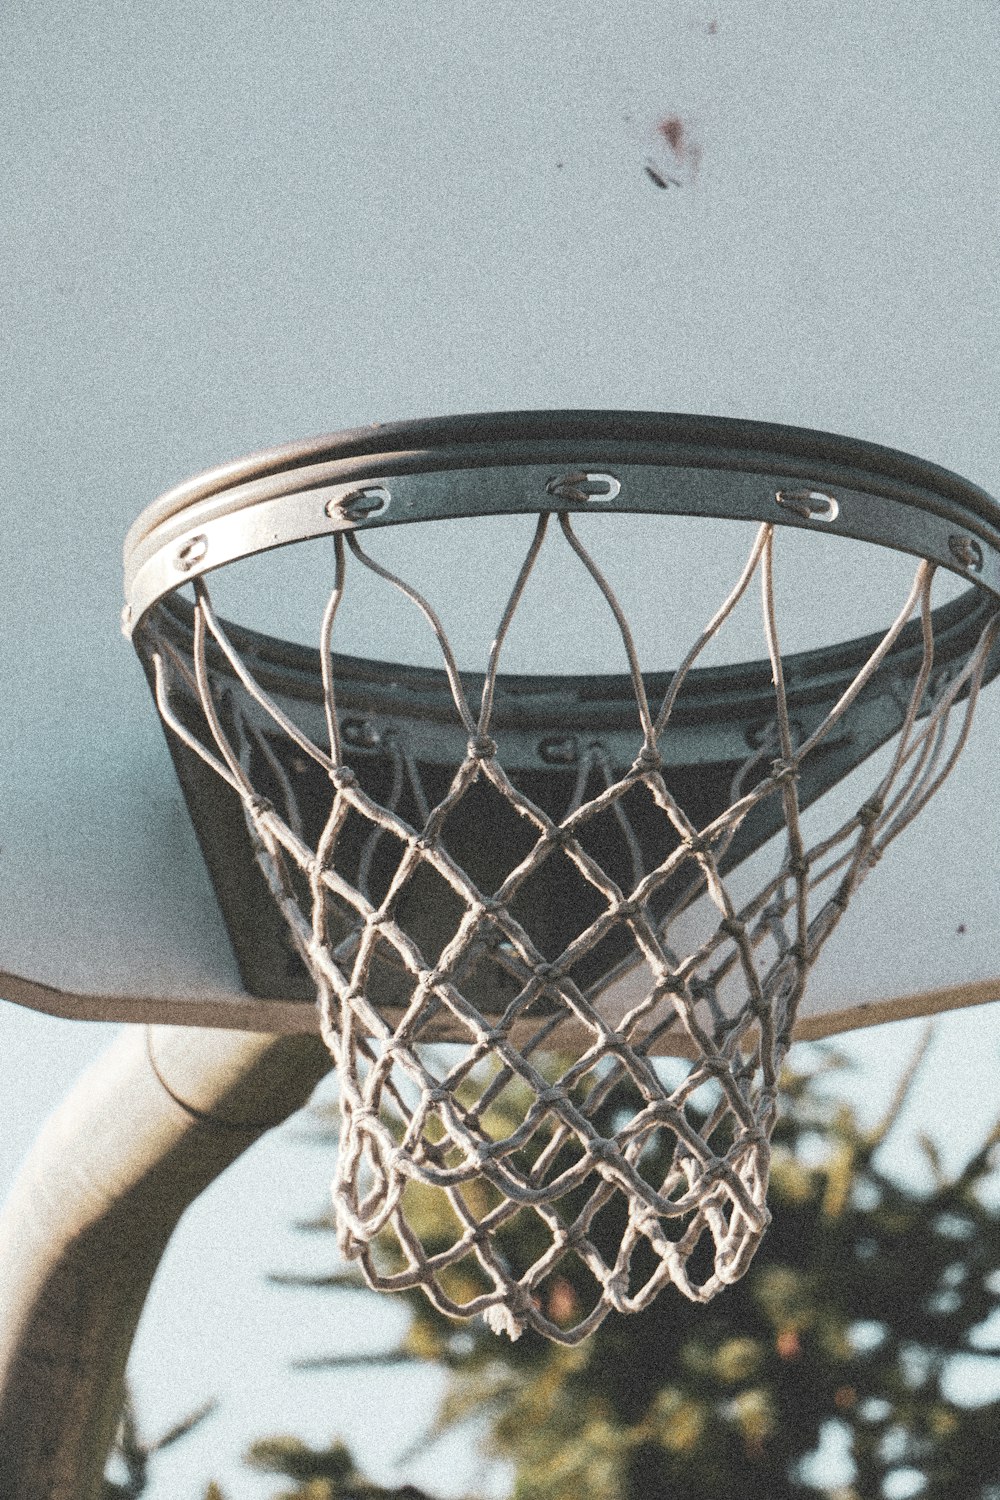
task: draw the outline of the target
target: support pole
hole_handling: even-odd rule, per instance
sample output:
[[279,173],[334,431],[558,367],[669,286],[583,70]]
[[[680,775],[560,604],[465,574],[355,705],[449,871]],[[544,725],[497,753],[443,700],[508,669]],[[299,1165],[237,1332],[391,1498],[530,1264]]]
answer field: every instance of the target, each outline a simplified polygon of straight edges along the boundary
[[0,1216],[0,1500],[98,1500],[120,1406],[127,1357],[146,1295],[173,1229],[189,1204],[260,1136],[303,1106],[331,1062],[319,1037],[237,1033],[174,1027],[128,1028],[80,1079],[41,1130]]

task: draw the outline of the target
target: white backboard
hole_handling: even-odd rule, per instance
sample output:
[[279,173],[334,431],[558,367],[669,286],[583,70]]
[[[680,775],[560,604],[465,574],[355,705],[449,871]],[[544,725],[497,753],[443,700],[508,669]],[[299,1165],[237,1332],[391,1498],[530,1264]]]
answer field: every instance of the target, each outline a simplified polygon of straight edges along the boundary
[[[914,7],[741,5],[414,6],[310,5],[258,14],[210,4],[192,18],[113,5],[7,18],[1,93],[12,149],[5,273],[7,352],[0,741],[1,996],[82,1016],[311,1027],[309,1007],[262,1006],[246,999],[141,669],[119,629],[122,539],[135,516],[164,488],[209,465],[313,432],[464,411],[582,407],[715,413],[840,432],[916,453],[1000,492],[995,380],[1000,341],[996,206],[996,11],[986,0],[957,8],[929,0]],[[804,1018],[814,1031],[1000,997],[995,776],[1000,690],[986,691],[972,742],[952,780],[872,874],[816,970]],[[735,551],[682,525],[676,535],[608,530],[599,549],[637,624],[644,666],[670,668],[709,591],[731,576]],[[490,525],[380,535],[378,547],[443,609],[471,666],[489,640],[490,610],[516,563],[517,536]],[[901,586],[898,566],[829,552],[801,562],[787,607],[806,645],[887,623]],[[578,629],[557,603],[561,573],[554,562],[507,661],[510,670],[621,671],[614,639]],[[326,562],[289,551],[239,575],[234,598],[250,624],[308,634],[307,591],[320,592]],[[345,619],[339,649],[421,661],[408,614],[372,608]]]

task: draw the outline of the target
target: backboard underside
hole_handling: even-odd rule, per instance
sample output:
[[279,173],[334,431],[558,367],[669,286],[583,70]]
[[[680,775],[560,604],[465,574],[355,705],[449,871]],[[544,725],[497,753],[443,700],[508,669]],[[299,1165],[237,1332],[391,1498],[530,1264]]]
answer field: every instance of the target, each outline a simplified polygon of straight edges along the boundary
[[[11,973],[4,976],[7,998],[60,1015],[102,1020],[125,1019],[274,1031],[306,1031],[318,1028],[314,988],[257,865],[239,802],[196,757],[168,735],[178,792],[170,804],[171,835],[147,850],[149,865],[140,863],[137,847],[126,870],[156,882],[161,894],[187,897],[158,910],[155,934],[134,928],[134,938],[156,938],[158,972],[147,963],[148,984],[78,991]],[[760,763],[759,735],[770,691],[770,669],[766,663],[724,665],[704,674],[691,708],[682,698],[666,746],[671,791],[702,827],[718,813],[741,766]],[[941,983],[933,984],[925,952],[895,953],[881,943],[863,948],[848,927],[849,954],[856,967],[850,991],[831,987],[825,959],[801,1009],[794,1035],[808,1040],[902,1016],[923,1015],[996,998],[988,970],[959,984],[948,982],[948,970],[969,931],[969,919],[955,923],[936,955]],[[600,708],[596,678],[500,678],[497,719],[536,767],[529,780],[532,797],[558,819],[574,785],[577,735],[549,732],[572,721],[575,694],[593,702],[591,738],[603,715],[603,740],[615,762],[626,767],[638,748],[628,709],[628,678],[605,679],[607,706]],[[354,763],[377,789],[379,746],[414,730],[433,760],[448,740],[448,692],[442,673],[338,657],[345,678],[337,691],[341,732]],[[315,653],[230,627],[257,678],[277,684],[283,710],[317,743],[324,735]],[[650,971],[632,959],[592,987],[605,1017],[614,1021],[640,999]],[[469,828],[473,862],[488,857],[477,875],[482,890],[494,889],[511,863],[502,832],[486,823]],[[325,777],[309,779],[306,764],[292,759],[283,772],[294,782],[298,817],[314,825],[312,843],[326,816],[330,789]],[[828,755],[864,760],[895,721],[856,717],[847,736],[835,737]],[[535,902],[550,911],[548,940],[559,952],[573,936],[574,912],[558,915],[564,894],[555,875]],[[782,838],[780,817],[735,848],[733,865],[771,857]],[[834,820],[846,796],[842,788],[810,790],[808,780],[799,786],[801,804]],[[429,901],[419,918],[436,952],[450,936],[453,914]],[[168,613],[179,649],[190,639],[190,613],[182,605]],[[448,751],[431,778],[432,800],[444,795],[452,772]],[[803,687],[796,725],[803,734],[820,709],[808,706],[813,690]],[[181,882],[178,849],[195,831],[200,844]],[[844,683],[877,637],[845,654]],[[282,795],[263,762],[253,774],[267,795]],[[733,743],[735,760],[712,763],[717,744]],[[657,1051],[684,1052],[686,1046],[675,1034],[656,1046]],[[358,854],[340,853],[340,871],[351,880]],[[670,674],[645,679],[651,697],[662,693]],[[403,1002],[385,995],[388,1016],[400,1015]],[[411,723],[403,710],[407,693],[419,712]],[[261,721],[257,739],[267,755],[267,720]],[[142,956],[133,950],[130,971],[138,979]],[[163,942],[169,920],[174,922],[172,950]],[[481,690],[477,678],[466,678],[471,697]],[[961,617],[954,602],[941,618]],[[416,827],[415,808],[399,808]],[[788,658],[790,680],[802,674]],[[930,838],[954,837],[937,829]],[[206,890],[206,868],[215,891]]]
[[[0,995],[13,1002],[70,1018],[231,1027],[250,1030],[295,1031],[317,1029],[317,1010],[298,984],[293,994],[262,999],[244,988],[231,942],[166,747],[139,673],[137,712],[147,714],[148,749],[164,791],[154,799],[115,800],[108,787],[109,818],[86,839],[69,835],[48,869],[46,890],[37,892],[38,908],[57,915],[53,939],[44,922],[24,923],[6,940]],[[988,693],[981,704],[975,733],[952,783],[873,870],[816,969],[799,1016],[795,1036],[810,1039],[895,1018],[932,1014],[1000,998],[995,959],[1000,940],[990,886],[960,861],[969,878],[938,879],[943,849],[982,849],[983,831],[977,803],[962,791],[963,779],[986,784],[992,772],[997,717]],[[102,854],[113,861],[100,877],[106,903],[95,913],[79,894],[95,883]],[[916,931],[904,941],[886,941],[886,934],[906,933],[912,925]]]
[[[77,46],[118,57],[115,11],[88,13],[86,35],[32,48],[23,72],[59,104],[18,154],[12,197],[46,207],[11,221],[7,280],[22,300],[8,338],[12,358],[0,602],[0,997],[61,1016],[276,1030],[314,1030],[317,1012],[284,947],[277,915],[251,902],[248,936],[276,959],[260,996],[251,993],[231,933],[242,880],[220,903],[220,856],[202,847],[139,664],[119,632],[121,540],[150,498],[208,465],[300,435],[451,412],[568,408],[711,412],[842,433],[911,452],[1000,491],[1000,446],[993,399],[997,363],[995,181],[995,16],[991,6],[930,4],[906,20],[873,7],[789,14],[787,7],[635,8],[626,16],[495,10],[403,18],[375,36],[364,10],[277,35],[206,15],[204,57],[240,55],[247,74],[230,98],[200,68],[164,13],[135,38],[135,76],[91,68],[82,89]],[[951,781],[871,872],[813,974],[796,1032],[803,1037],[1000,999],[1000,844],[994,825],[1000,689],[985,690],[969,744]],[[662,673],[679,659],[704,602],[721,598],[736,557],[680,519],[653,542],[624,526],[600,553],[638,619],[643,666]],[[379,540],[379,556],[417,581],[443,615],[467,618],[469,669],[480,664],[516,560],[499,525],[402,529]],[[805,648],[872,629],[899,596],[877,563],[845,582],[835,550],[786,573]],[[236,575],[235,619],[313,646],[331,557],[292,547]],[[509,671],[621,672],[619,645],[559,607],[557,562],[541,579]],[[410,613],[380,601],[344,619],[338,651],[428,666]],[[108,142],[125,142],[125,170],[111,169]]]

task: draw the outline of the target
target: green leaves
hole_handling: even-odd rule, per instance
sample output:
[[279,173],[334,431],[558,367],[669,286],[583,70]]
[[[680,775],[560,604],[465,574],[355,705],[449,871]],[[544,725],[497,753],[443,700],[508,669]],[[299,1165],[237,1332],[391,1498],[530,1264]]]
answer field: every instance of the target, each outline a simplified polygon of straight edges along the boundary
[[350,1453],[343,1443],[335,1441],[326,1449],[315,1449],[295,1437],[277,1437],[254,1442],[245,1458],[250,1467],[297,1481],[296,1489],[276,1492],[273,1500],[432,1500],[413,1485],[387,1489],[370,1482],[356,1471]]
[[247,1453],[246,1462],[252,1468],[298,1480],[314,1479],[341,1482],[351,1474],[353,1465],[349,1452],[344,1444],[335,1441],[326,1451],[315,1450],[295,1437],[275,1437],[255,1442]]
[[[881,1147],[900,1115],[922,1048],[877,1127],[867,1130],[831,1087],[840,1063],[827,1051],[815,1072],[785,1074],[782,1118],[775,1133],[770,1230],[746,1277],[705,1307],[666,1290],[643,1314],[608,1318],[590,1340],[573,1348],[550,1345],[529,1330],[515,1345],[494,1336],[482,1323],[455,1324],[414,1292],[410,1325],[400,1347],[352,1363],[432,1363],[449,1371],[448,1388],[426,1446],[450,1429],[487,1419],[486,1450],[514,1467],[513,1500],[710,1500],[724,1494],[754,1500],[875,1500],[921,1480],[920,1500],[996,1500],[1000,1478],[1000,1400],[969,1408],[955,1400],[949,1378],[959,1359],[973,1352],[1000,1374],[1000,1350],[981,1331],[1000,1308],[1000,1206],[983,1189],[997,1165],[1000,1127],[952,1178],[931,1143],[924,1144],[934,1184],[926,1193],[889,1178],[879,1166]],[[294,1436],[255,1443],[247,1462],[284,1483],[272,1500],[430,1500],[413,1487],[381,1488],[359,1473],[342,1442],[315,1450]],[[815,1459],[826,1432],[836,1429],[847,1446],[854,1473],[848,1484],[824,1488]],[[543,1291],[553,1304],[587,1295],[576,1266],[562,1261]],[[122,1428],[142,1462],[207,1414],[198,1413],[144,1449],[130,1424]],[[517,1237],[531,1232],[530,1214],[502,1227],[514,1259]],[[355,1291],[357,1278],[349,1271],[315,1283]],[[205,1500],[224,1500],[213,1486]],[[609,1243],[617,1229],[609,1214]]]
[[[925,1478],[925,1500],[994,1500],[1000,1468],[1000,1401],[970,1410],[949,1398],[947,1380],[955,1359],[976,1345],[976,1332],[1000,1306],[1000,1214],[980,1192],[995,1163],[997,1130],[953,1180],[929,1147],[935,1187],[927,1195],[887,1177],[879,1166],[880,1148],[898,1120],[926,1041],[898,1086],[884,1118],[868,1130],[830,1088],[839,1064],[829,1054],[816,1074],[787,1073],[772,1176],[773,1224],[746,1277],[708,1306],[692,1305],[667,1290],[640,1316],[608,1319],[590,1340],[574,1349],[555,1348],[529,1332],[511,1346],[474,1322],[463,1334],[415,1294],[411,1327],[400,1353],[445,1365],[452,1377],[436,1430],[488,1415],[488,1449],[515,1467],[515,1500],[640,1500],[677,1494],[688,1500],[715,1500],[720,1493],[772,1500],[836,1494],[877,1497],[912,1470]],[[820,1490],[809,1463],[831,1423],[846,1437],[856,1474],[849,1491]],[[587,1295],[572,1262],[559,1265],[547,1295],[566,1299]],[[523,1224],[504,1226],[513,1259]]]

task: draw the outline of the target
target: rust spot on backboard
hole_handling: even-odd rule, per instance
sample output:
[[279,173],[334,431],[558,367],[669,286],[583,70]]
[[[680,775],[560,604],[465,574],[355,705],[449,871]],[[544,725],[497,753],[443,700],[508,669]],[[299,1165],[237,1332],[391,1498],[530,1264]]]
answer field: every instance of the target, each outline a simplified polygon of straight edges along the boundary
[[690,122],[676,112],[662,117],[655,126],[655,151],[644,164],[647,174],[658,187],[681,186],[695,182],[702,157],[702,149],[693,132]]
[[671,115],[660,121],[657,127],[658,134],[665,140],[675,155],[680,155],[683,149],[685,129],[682,119],[676,115]]

